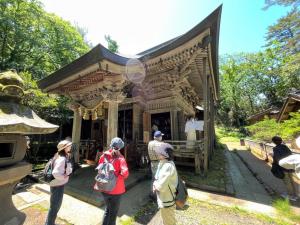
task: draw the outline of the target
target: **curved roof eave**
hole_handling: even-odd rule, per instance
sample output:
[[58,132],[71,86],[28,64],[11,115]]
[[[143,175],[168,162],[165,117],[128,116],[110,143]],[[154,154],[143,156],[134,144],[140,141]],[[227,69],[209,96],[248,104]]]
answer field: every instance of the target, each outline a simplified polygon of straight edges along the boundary
[[[189,31],[186,33],[145,51],[137,54],[137,58],[141,60],[150,59],[158,56],[163,54],[176,48],[200,34],[210,27],[211,37],[212,35],[211,46],[212,46],[211,50],[214,74],[218,83],[218,54],[219,32],[222,5],[221,5],[215,10],[201,22]],[[38,82],[38,86],[42,89],[44,89],[50,86],[67,78],[71,75],[77,73],[90,66],[99,62],[104,59],[117,64],[125,66],[129,58],[113,53],[100,44],[99,44],[82,56],[55,72],[43,79]]]
[[72,62],[46,77],[38,82],[38,86],[42,89],[43,89],[51,85],[61,81],[73,74],[77,73],[90,66],[100,62],[101,60],[105,59],[116,64],[125,66],[129,58],[124,57],[117,54],[113,53],[100,44],[99,44],[93,48],[88,52],[82,56]]

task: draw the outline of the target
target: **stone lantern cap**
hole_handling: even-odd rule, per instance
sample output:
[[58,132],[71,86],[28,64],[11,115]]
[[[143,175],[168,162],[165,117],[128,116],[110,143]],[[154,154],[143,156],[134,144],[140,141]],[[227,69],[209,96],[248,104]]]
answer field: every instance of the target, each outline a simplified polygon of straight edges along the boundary
[[4,133],[27,134],[44,134],[51,133],[55,132],[58,128],[58,126],[47,122],[39,117],[34,111],[27,107],[23,105],[18,104],[11,102],[4,102],[0,101],[0,133]]
[[47,122],[39,117],[35,112],[28,107],[21,104],[20,103],[22,99],[25,94],[23,87],[24,83],[20,76],[14,71],[8,71],[0,73],[0,134],[6,133],[15,134],[44,134],[51,133],[57,130],[58,126]]

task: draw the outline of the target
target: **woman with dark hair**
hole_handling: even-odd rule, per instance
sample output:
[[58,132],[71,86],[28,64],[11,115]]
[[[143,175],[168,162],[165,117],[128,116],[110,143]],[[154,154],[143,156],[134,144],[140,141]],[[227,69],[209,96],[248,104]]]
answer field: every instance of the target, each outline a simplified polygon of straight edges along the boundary
[[157,155],[159,159],[159,164],[155,176],[155,180],[153,183],[153,192],[155,192],[157,196],[157,201],[159,209],[162,219],[164,225],[176,225],[175,212],[176,205],[175,204],[176,188],[178,184],[178,178],[177,171],[175,165],[173,161],[173,147],[167,143],[163,143],[161,146],[155,149]]
[[67,183],[69,179],[69,175],[72,173],[72,169],[71,164],[69,161],[69,159],[71,152],[71,148],[72,142],[68,140],[64,140],[59,142],[57,146],[58,152],[56,153],[54,157],[53,168],[52,174],[54,178],[50,183],[50,206],[45,224],[46,225],[54,225],[57,215],[62,203],[64,191],[64,187],[66,183]]

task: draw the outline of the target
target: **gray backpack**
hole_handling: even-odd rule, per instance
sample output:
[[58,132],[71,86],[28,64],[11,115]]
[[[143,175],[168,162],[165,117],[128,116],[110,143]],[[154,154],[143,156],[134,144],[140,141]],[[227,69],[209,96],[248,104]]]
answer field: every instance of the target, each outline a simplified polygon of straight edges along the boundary
[[96,175],[95,180],[96,182],[94,186],[94,190],[98,191],[102,191],[107,192],[112,191],[116,185],[117,178],[114,173],[115,170],[113,165],[113,161],[111,162],[110,163],[104,154],[104,162],[99,164],[96,170],[98,170],[98,174]]

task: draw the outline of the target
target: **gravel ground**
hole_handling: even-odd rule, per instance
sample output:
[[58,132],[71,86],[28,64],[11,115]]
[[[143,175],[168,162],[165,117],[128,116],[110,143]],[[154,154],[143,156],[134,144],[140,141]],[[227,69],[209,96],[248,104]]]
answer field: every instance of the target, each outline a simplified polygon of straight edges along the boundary
[[[189,199],[188,203],[189,207],[184,210],[176,210],[176,218],[179,225],[240,225],[244,224],[251,225],[267,225],[278,224],[272,218],[264,219],[256,215],[245,212],[238,209],[222,207],[220,206],[212,205],[192,199]],[[161,221],[155,205],[154,203],[149,203],[140,211],[135,219],[134,225],[140,225],[144,224],[153,225],[160,225]]]

